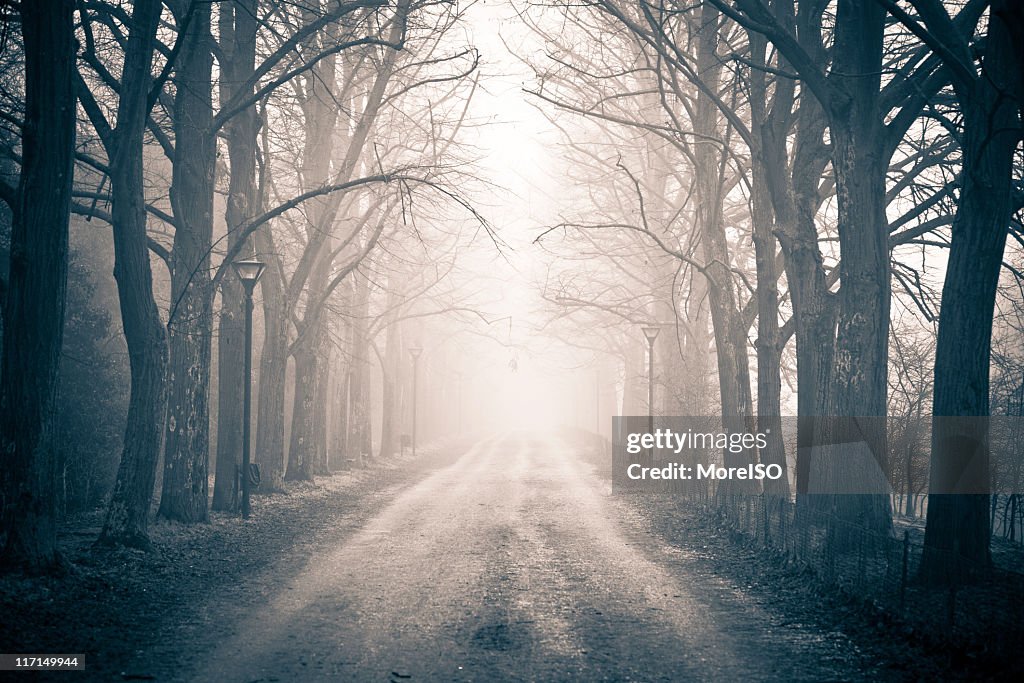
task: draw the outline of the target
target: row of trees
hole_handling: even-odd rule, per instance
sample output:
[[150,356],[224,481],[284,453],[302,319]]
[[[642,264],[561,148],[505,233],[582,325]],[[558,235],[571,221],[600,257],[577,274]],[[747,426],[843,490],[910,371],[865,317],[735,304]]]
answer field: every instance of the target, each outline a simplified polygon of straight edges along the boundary
[[10,268],[4,283],[2,392],[3,558],[6,565],[42,572],[61,566],[56,540],[59,434],[55,400],[65,330],[80,313],[66,294],[70,216],[111,225],[120,324],[128,354],[128,391],[121,450],[100,543],[148,548],[148,519],[159,477],[159,516],[188,524],[208,519],[210,462],[216,462],[212,508],[231,511],[237,504],[242,418],[244,294],[230,263],[255,256],[268,265],[260,281],[255,448],[266,490],[280,490],[283,479],[307,479],[371,454],[371,383],[379,364],[383,397],[380,453],[396,450],[407,393],[402,388],[419,318],[467,311],[466,292],[445,283],[460,254],[487,226],[466,199],[470,166],[460,139],[477,78],[478,52],[464,44],[457,2],[305,0],[301,2],[144,0],[129,3],[61,1],[5,5],[3,132],[8,174],[0,185],[0,196],[10,209]]
[[[605,323],[594,350],[617,359],[625,385],[622,414],[642,412],[635,379],[644,375],[640,323],[667,322],[674,333],[659,336],[664,394],[660,409],[667,414],[702,414],[712,397],[724,416],[779,436],[760,454],[761,461],[787,465],[779,424],[783,380],[793,387],[799,419],[795,462],[797,499],[826,506],[838,517],[885,534],[892,526],[888,496],[848,495],[812,501],[805,496],[816,469],[845,467],[832,444],[865,442],[883,471],[893,470],[885,429],[858,428],[856,421],[813,419],[829,416],[989,416],[991,341],[1001,282],[1016,276],[1019,253],[1003,250],[1019,224],[1024,12],[1013,2],[736,0],[631,3],[597,0],[525,12],[547,47],[544,57],[526,57],[537,77],[531,92],[553,123],[561,128],[575,169],[593,188],[587,212],[554,226],[538,239],[563,260],[542,287],[563,325]],[[942,582],[989,561],[989,465],[984,420],[935,420],[930,443],[930,495],[922,579]],[[765,493],[789,495],[785,484]],[[714,368],[701,359],[713,352]]]

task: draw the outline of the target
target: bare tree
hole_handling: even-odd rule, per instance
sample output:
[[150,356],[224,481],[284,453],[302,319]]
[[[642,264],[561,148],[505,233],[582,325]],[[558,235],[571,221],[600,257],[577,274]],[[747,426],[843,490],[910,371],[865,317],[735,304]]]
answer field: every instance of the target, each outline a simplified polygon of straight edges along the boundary
[[164,377],[167,360],[166,331],[154,298],[143,169],[143,138],[155,99],[152,71],[161,3],[155,0],[135,3],[121,69],[122,84],[111,83],[112,77],[97,55],[94,40],[89,32],[92,16],[82,20],[87,39],[84,62],[108,86],[117,85],[118,95],[116,125],[112,127],[85,77],[77,79],[77,95],[107,155],[108,167],[94,161],[89,164],[109,174],[111,210],[109,217],[114,232],[115,268],[123,329],[128,347],[131,370],[131,391],[123,452],[100,542],[149,548],[148,517],[152,498],[166,404]]
[[[211,506],[215,510],[233,510],[237,506],[238,476],[242,446],[242,402],[239,396],[240,389],[248,378],[244,377],[244,294],[237,278],[228,278],[222,282],[217,345],[218,389],[216,475]],[[230,163],[230,175],[225,214],[228,248],[234,248],[239,239],[239,227],[260,212],[257,181],[257,147],[260,124],[256,103],[252,102],[225,125],[226,146]],[[218,23],[220,52],[224,55],[223,74],[220,84],[220,101],[229,102],[238,99],[251,99],[254,88],[250,85],[247,90],[238,90],[241,84],[250,84],[256,68],[256,54],[259,25],[256,0],[237,0],[221,4]],[[250,238],[248,247],[239,251],[242,257],[253,255]]]
[[205,521],[208,515],[209,399],[213,296],[210,281],[210,253],[212,245],[214,177],[216,154],[216,138],[213,126],[213,47],[211,4],[190,3],[175,15],[181,29],[181,48],[175,70],[175,91],[173,107],[174,152],[170,200],[176,223],[170,264],[171,280],[171,305],[168,318],[170,356],[168,370],[168,409],[166,421],[163,476],[159,516],[187,523]]
[[1022,137],[1021,115],[1024,110],[1024,52],[1020,51],[1024,9],[1017,3],[995,0],[990,7],[984,55],[975,67],[968,39],[939,2],[914,2],[923,24],[899,12],[901,19],[942,57],[961,106],[963,121],[963,163],[960,196],[951,233],[950,254],[943,291],[936,352],[930,491],[925,556],[920,567],[923,580],[937,583],[961,581],[986,571],[989,565],[989,463],[986,420],[949,418],[988,416],[993,311],[1007,233],[1015,207],[1014,158]]
[[68,251],[68,226],[73,175],[75,128],[73,1],[62,0],[50,3],[27,3],[20,6],[25,60],[25,112],[22,127],[21,168],[18,189],[3,187],[3,198],[13,212],[10,268],[3,308],[3,341],[0,389],[0,452],[3,458],[2,493],[3,565],[42,574],[63,566],[57,546],[56,518],[56,453],[46,439],[53,415],[53,403],[63,333]]

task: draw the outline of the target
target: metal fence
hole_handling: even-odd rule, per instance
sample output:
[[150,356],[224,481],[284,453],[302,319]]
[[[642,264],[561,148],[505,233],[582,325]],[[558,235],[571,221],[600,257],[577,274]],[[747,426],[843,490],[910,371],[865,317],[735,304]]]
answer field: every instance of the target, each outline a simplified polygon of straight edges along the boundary
[[[772,552],[780,563],[798,565],[812,572],[816,580],[854,599],[863,601],[935,644],[955,644],[961,651],[1019,655],[1024,641],[1024,547],[1017,539],[1024,535],[1024,510],[1018,496],[992,496],[992,567],[972,567],[970,560],[946,552],[945,564],[966,568],[965,574],[986,577],[979,581],[936,588],[917,581],[924,552],[924,519],[896,516],[891,530],[881,532],[842,518],[827,509],[820,509],[768,494],[725,496],[706,481],[667,482],[658,497],[680,507],[699,510],[701,515],[740,542]],[[590,437],[588,452],[598,470],[611,478],[612,447],[608,439]],[[1020,515],[1017,534],[1009,520]]]
[[725,497],[696,492],[705,514],[725,529],[739,535],[742,540],[776,552],[781,562],[799,563],[811,569],[819,579],[850,596],[867,601],[922,634],[944,641],[955,640],[965,645],[975,641],[986,649],[1001,650],[1024,643],[1024,553],[1018,544],[1010,544],[999,536],[993,536],[993,567],[972,567],[967,559],[947,553],[949,566],[967,567],[966,574],[987,577],[983,580],[935,588],[916,581],[924,551],[923,529],[898,518],[888,534],[839,518],[836,514],[767,495]]

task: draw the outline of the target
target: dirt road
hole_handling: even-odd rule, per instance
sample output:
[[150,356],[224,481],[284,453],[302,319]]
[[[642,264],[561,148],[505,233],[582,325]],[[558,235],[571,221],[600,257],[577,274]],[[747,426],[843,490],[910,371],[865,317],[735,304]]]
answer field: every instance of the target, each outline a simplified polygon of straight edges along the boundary
[[305,564],[283,588],[268,596],[264,607],[243,611],[215,648],[178,669],[182,680],[269,681],[714,680],[846,680],[878,677],[871,662],[838,632],[819,634],[812,626],[784,625],[758,598],[699,568],[699,563],[656,537],[566,444],[557,440],[515,436],[479,442],[457,461],[405,489],[357,531],[344,534],[330,552],[294,560]]

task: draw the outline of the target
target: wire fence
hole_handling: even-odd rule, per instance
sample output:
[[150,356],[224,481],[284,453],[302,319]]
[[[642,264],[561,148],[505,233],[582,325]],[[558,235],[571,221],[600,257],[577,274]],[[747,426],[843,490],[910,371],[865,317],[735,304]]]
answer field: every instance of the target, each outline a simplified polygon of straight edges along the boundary
[[[809,570],[818,582],[866,603],[904,625],[908,631],[940,646],[951,645],[971,656],[1019,656],[1024,644],[1024,548],[1018,539],[1024,536],[1024,508],[1018,494],[992,497],[991,566],[980,566],[963,556],[936,550],[940,565],[960,568],[962,575],[979,579],[936,588],[918,580],[924,551],[924,519],[895,515],[891,528],[880,530],[850,520],[849,514],[841,517],[826,507],[799,504],[785,497],[763,493],[726,495],[709,481],[670,481],[650,492],[680,508],[699,511],[702,516],[738,542],[768,550],[781,563],[790,563]],[[611,479],[612,445],[605,437],[591,440],[589,452],[596,467]],[[897,498],[889,502],[894,510],[903,510]]]
[[966,569],[963,575],[984,576],[984,580],[952,584],[942,588],[927,586],[917,580],[924,551],[923,528],[897,518],[891,530],[882,532],[838,517],[835,513],[771,495],[715,496],[709,491],[694,491],[694,495],[710,519],[748,542],[776,552],[782,562],[798,563],[811,569],[820,580],[853,597],[865,600],[920,633],[943,640],[976,641],[987,649],[1002,651],[1024,644],[1024,557],[1018,544],[1010,544],[998,536],[993,536],[993,566],[973,566],[969,559],[946,552],[940,561]]

